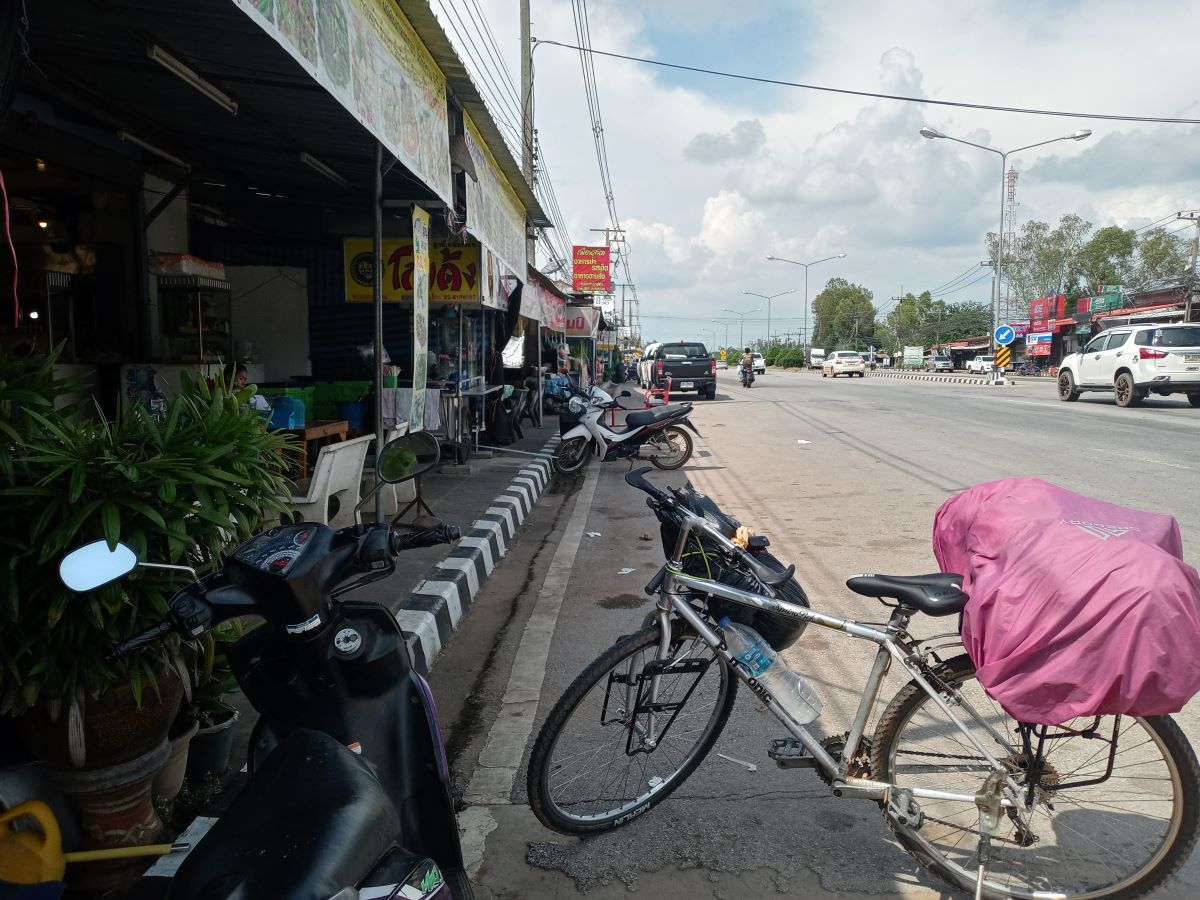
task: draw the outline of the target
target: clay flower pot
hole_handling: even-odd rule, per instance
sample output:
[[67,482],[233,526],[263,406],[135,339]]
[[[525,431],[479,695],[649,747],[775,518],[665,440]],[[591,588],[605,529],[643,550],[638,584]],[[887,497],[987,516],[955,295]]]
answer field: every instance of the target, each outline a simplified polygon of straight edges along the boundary
[[190,743],[199,729],[199,723],[189,717],[188,725],[174,735],[169,735],[170,754],[164,766],[154,777],[152,785],[152,795],[155,799],[174,800],[181,789],[186,769]]

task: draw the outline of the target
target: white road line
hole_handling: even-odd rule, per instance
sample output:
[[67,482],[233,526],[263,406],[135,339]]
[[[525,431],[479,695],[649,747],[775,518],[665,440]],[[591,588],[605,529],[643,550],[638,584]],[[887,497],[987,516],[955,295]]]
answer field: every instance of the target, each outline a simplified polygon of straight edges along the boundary
[[543,685],[550,646],[598,482],[601,466],[592,464],[538,594],[536,603],[522,635],[498,716],[490,731],[464,797],[466,804],[489,805],[506,805],[510,802],[511,791],[536,719],[537,706]]

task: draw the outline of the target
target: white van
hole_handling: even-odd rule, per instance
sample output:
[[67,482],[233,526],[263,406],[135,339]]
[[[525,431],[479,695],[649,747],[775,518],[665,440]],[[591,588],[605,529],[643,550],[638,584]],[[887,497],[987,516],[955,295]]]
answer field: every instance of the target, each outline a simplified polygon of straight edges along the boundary
[[822,369],[826,356],[825,350],[821,348],[811,348],[809,352],[808,361],[808,368],[811,370],[818,370]]

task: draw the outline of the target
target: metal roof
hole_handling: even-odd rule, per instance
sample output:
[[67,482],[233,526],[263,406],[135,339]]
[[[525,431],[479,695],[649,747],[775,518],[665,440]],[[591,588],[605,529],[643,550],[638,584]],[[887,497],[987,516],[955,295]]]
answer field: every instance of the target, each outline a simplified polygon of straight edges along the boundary
[[506,178],[524,206],[531,223],[539,227],[553,227],[525,178],[518,163],[514,160],[494,119],[427,0],[396,0],[397,4],[408,19],[447,79],[448,86],[459,103],[471,116]]

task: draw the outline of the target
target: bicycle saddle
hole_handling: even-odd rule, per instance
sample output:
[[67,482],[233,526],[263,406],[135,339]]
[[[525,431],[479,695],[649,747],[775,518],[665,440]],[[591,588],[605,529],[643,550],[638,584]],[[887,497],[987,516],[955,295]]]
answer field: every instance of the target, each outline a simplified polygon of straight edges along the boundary
[[961,612],[970,597],[961,590],[963,579],[961,575],[950,573],[936,573],[920,576],[894,576],[871,574],[862,574],[848,579],[846,583],[849,589],[864,596],[895,599],[903,606],[933,616],[944,616]]

